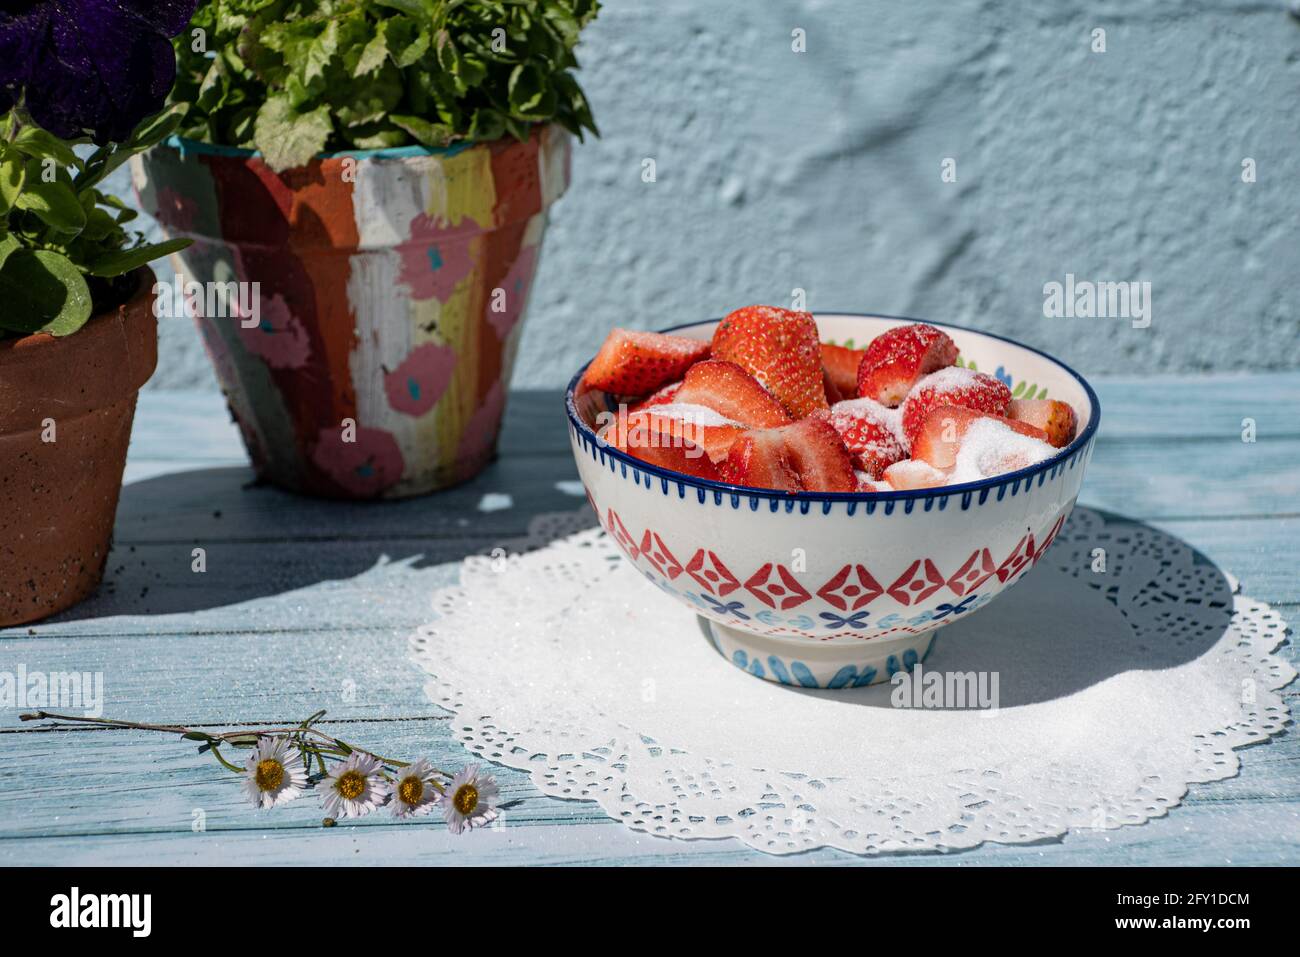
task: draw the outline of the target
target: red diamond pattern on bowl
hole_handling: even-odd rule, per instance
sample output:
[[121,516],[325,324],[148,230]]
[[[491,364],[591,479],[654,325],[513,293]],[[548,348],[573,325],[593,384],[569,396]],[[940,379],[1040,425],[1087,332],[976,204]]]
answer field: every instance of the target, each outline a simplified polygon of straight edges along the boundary
[[996,574],[1000,582],[1005,583],[1012,579],[1030,563],[1033,555],[1034,547],[1032,534],[1028,534],[1020,539],[1012,553],[1003,562],[997,569]]
[[917,559],[907,569],[888,589],[888,594],[901,604],[906,605],[923,601],[946,583],[931,559]]
[[[783,565],[767,563],[745,582],[745,588],[770,607],[785,610],[796,607],[809,600],[812,596]],[[779,580],[774,580],[773,571]]]
[[[947,581],[931,559],[917,559],[885,590],[863,564],[846,564],[817,590],[817,597],[842,612],[857,612],[885,593],[900,605],[919,605],[945,585],[959,597],[972,595],[994,574],[1000,583],[1007,584],[1039,560],[1062,528],[1066,517],[1062,511],[1036,548],[1032,531],[1021,537],[1012,552],[995,570],[989,548],[977,548]],[[741,583],[714,551],[700,547],[695,550],[689,563],[683,567],[658,532],[646,528],[638,544],[616,511],[609,509],[601,525],[635,564],[642,557],[650,568],[638,566],[647,577],[675,580],[685,571],[706,593],[722,598],[741,588]],[[744,587],[766,606],[786,611],[810,601],[813,596],[788,568],[780,563],[766,562],[744,582]],[[792,629],[792,633],[821,640],[831,636]]]
[[721,561],[714,552],[699,548],[686,567],[687,572],[705,591],[723,598],[740,587],[740,582]]
[[995,573],[995,566],[988,548],[976,550],[953,576],[947,580],[948,587],[959,597],[975,590]]
[[608,513],[607,531],[614,537],[615,541],[629,556],[635,562],[640,552],[635,541],[628,532],[618,514],[611,508]]
[[683,568],[666,546],[659,534],[647,529],[642,538],[640,545],[641,553],[644,558],[671,581],[681,574]]
[[1035,551],[1033,557],[1033,563],[1036,565],[1053,541],[1061,528],[1065,519],[1064,511],[1057,519],[1041,545]]
[[845,566],[818,590],[817,595],[841,611],[856,611],[867,605],[882,593],[883,589],[862,564]]

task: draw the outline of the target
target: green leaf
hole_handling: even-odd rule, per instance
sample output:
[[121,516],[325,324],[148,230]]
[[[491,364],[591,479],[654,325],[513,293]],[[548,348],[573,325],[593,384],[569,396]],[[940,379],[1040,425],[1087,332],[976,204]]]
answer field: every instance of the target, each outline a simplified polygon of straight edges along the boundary
[[3,268],[4,263],[12,253],[16,252],[21,246],[19,240],[11,234],[6,233],[3,239],[0,239],[0,268]]
[[387,49],[391,55],[395,64],[400,68],[406,68],[416,63],[428,52],[430,45],[430,36],[427,30],[408,17],[396,16],[384,22],[382,33]]
[[155,244],[139,246],[110,253],[99,257],[89,264],[86,271],[90,275],[100,277],[111,277],[123,274],[187,247],[192,243],[191,239],[179,238]]
[[20,157],[17,153],[7,151],[0,155],[0,215],[7,215],[21,193],[25,175],[25,166]]
[[49,225],[59,230],[75,234],[85,226],[86,215],[70,179],[64,170],[49,159],[31,159],[27,166],[24,189],[15,202],[16,208],[31,212]]
[[389,52],[385,32],[378,32],[365,46],[353,71],[353,76],[358,77],[378,71],[386,62]]
[[286,95],[280,94],[269,99],[258,112],[253,139],[269,167],[276,172],[305,165],[317,154],[323,151],[333,129],[329,107],[323,105],[304,113],[293,110]]
[[1013,398],[1017,398],[1021,397],[1025,390],[1026,384],[1022,381],[1013,389],[1012,394]]
[[348,132],[353,144],[361,149],[380,149],[407,145],[411,137],[407,130],[387,121],[383,121],[350,128]]
[[535,64],[521,63],[512,70],[508,84],[508,97],[511,108],[519,114],[525,116],[531,115],[542,101],[545,93],[544,79]]
[[0,311],[0,328],[26,334],[42,331],[57,336],[64,336],[76,331],[90,318],[92,308],[90,291],[82,274],[66,256],[50,250],[33,250],[24,248],[11,253],[0,268],[0,301],[5,305]]
[[440,148],[448,145],[452,142],[453,132],[447,127],[440,124],[436,124],[417,116],[390,114],[389,120],[407,132],[421,145],[428,147]]
[[325,69],[330,63],[338,49],[339,28],[337,21],[331,20],[320,34],[308,45],[303,70],[303,79],[308,82],[317,77],[322,77]]
[[23,128],[12,145],[15,149],[29,157],[39,160],[50,159],[65,167],[81,168],[82,162],[67,143],[43,129],[33,126],[28,126]]

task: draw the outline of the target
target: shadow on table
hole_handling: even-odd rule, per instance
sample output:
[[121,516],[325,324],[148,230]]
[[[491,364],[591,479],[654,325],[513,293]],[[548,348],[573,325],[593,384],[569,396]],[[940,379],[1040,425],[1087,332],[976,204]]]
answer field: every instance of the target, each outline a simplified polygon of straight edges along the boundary
[[[1035,568],[987,606],[937,631],[933,647],[920,667],[919,691],[901,681],[843,690],[822,690],[776,685],[777,690],[820,696],[849,705],[894,708],[896,700],[919,701],[928,681],[954,681],[969,675],[1002,708],[1060,699],[1128,671],[1172,669],[1201,657],[1220,640],[1230,623],[1233,609],[1232,586],[1220,568],[1186,543],[1148,525],[1100,510],[1076,508],[1062,533]],[[712,644],[704,619],[700,619],[702,635]],[[937,700],[951,707],[951,695]]]
[[[145,616],[198,612],[283,594],[327,582],[344,582],[396,563],[408,569],[424,569],[487,552],[527,532],[530,520],[538,514],[587,507],[569,455],[496,461],[474,479],[430,496],[396,501],[347,502],[301,497],[255,482],[250,468],[222,467],[172,473],[126,484],[121,492],[114,542],[98,594],[46,622],[70,622],[114,615]],[[370,579],[362,578],[356,589],[363,594]]]

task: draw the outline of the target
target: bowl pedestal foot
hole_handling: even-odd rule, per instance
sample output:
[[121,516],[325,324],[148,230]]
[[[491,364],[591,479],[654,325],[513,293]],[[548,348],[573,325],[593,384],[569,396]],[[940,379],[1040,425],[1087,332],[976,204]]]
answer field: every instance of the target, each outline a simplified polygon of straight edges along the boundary
[[730,662],[757,677],[784,684],[813,688],[851,688],[887,681],[899,670],[909,670],[929,653],[939,629],[919,634],[871,641],[829,642],[797,641],[762,636],[704,619],[704,624],[716,649]]

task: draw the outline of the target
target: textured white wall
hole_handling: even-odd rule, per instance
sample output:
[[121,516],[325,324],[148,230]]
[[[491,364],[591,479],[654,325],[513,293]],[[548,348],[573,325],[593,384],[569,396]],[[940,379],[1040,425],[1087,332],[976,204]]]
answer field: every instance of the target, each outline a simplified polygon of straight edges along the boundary
[[[1065,4],[952,0],[943,4],[838,0],[609,0],[582,47],[583,79],[604,136],[576,149],[572,190],[554,211],[514,381],[522,387],[559,386],[614,324],[656,329],[752,302],[788,303],[793,287],[805,288],[810,309],[885,312],[954,321],[1018,337],[1090,373],[1300,367],[1300,23],[1283,2],[1127,0],[1076,11]],[[1143,331],[1116,319],[1044,319],[1043,285],[1070,273],[1081,279],[1150,281],[1153,324]],[[164,322],[157,387],[215,385],[190,326]],[[1257,183],[1240,181],[1245,156],[1257,161]],[[940,180],[944,158],[956,159],[957,183]],[[791,52],[793,29],[806,30],[807,53]],[[1106,53],[1090,51],[1094,28],[1106,29]],[[645,158],[656,160],[657,183],[641,181]]]

